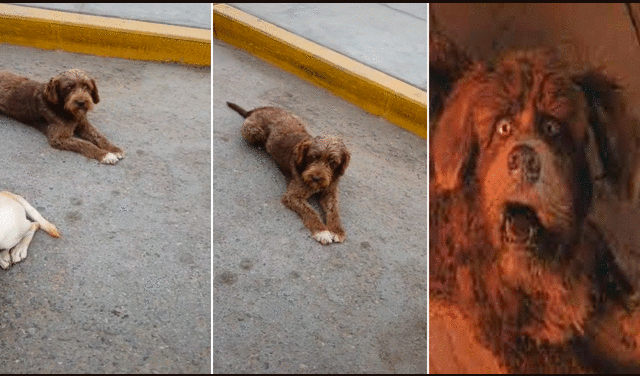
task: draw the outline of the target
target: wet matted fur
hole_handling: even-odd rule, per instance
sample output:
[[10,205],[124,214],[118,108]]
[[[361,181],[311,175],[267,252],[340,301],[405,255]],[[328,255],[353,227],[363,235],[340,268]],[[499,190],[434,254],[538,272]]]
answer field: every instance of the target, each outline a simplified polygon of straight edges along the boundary
[[[430,297],[453,301],[477,323],[482,340],[509,370],[515,372],[588,372],[595,369],[609,371],[637,371],[640,367],[640,311],[627,311],[634,289],[619,270],[607,245],[597,228],[585,219],[591,205],[593,185],[585,153],[587,142],[589,106],[588,90],[577,85],[553,49],[511,52],[491,67],[478,63],[454,85],[430,138]],[[616,333],[619,342],[605,344],[603,332]]]

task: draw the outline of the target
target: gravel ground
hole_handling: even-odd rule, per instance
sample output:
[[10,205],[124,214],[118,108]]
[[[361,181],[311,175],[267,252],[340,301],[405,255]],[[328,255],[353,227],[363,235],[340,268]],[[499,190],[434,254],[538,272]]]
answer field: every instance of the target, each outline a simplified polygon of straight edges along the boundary
[[79,154],[52,149],[40,132],[0,115],[0,188],[22,195],[62,232],[61,239],[51,238],[41,231],[36,233],[26,260],[0,272],[0,337],[1,371],[7,373],[209,373],[211,368],[210,335],[211,331],[210,122],[210,69],[108,58],[35,49],[0,44],[1,68],[45,82],[58,72],[71,67],[84,69],[97,80],[101,101],[88,117],[111,141],[126,151],[126,157],[115,166],[102,165]]
[[[427,168],[427,145],[426,141],[254,57],[214,39],[212,60],[213,85],[213,372],[280,373],[381,373],[386,372],[427,373]],[[225,105],[227,99],[248,109],[268,104],[286,108],[306,121],[312,134],[334,134],[343,138],[352,155],[351,163],[340,183],[341,214],[347,234],[346,243],[323,246],[312,239],[298,217],[279,202],[285,190],[285,179],[263,150],[247,145],[240,135],[241,117]]]

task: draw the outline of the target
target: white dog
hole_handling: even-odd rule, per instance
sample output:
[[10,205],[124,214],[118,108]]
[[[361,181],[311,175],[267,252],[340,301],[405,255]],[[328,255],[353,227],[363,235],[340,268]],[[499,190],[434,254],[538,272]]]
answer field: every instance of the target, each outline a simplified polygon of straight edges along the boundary
[[[60,234],[55,226],[46,220],[22,197],[3,190],[0,194],[0,268],[7,269],[12,263],[16,263],[27,257],[27,249],[33,237],[36,230],[40,227],[51,236],[58,238]],[[32,222],[27,219],[27,215],[37,222]]]

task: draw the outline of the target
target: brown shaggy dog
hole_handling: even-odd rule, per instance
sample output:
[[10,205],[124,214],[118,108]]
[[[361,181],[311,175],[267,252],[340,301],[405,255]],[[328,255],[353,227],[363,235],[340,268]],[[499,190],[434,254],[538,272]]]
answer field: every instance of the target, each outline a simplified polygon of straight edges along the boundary
[[[288,180],[287,190],[281,200],[284,205],[298,214],[306,228],[310,230],[313,238],[323,244],[344,241],[346,235],[339,216],[338,187],[339,178],[344,174],[350,160],[350,154],[341,140],[335,137],[310,136],[301,120],[297,117],[280,108],[264,107],[246,111],[235,104],[227,102],[228,106],[236,111],[245,118],[242,128],[242,135],[250,144],[264,147],[278,165]],[[320,206],[326,215],[326,225],[318,214],[306,201],[314,194],[318,195]]]
[[24,77],[0,70],[0,113],[37,128],[46,135],[51,146],[58,149],[73,151],[106,164],[114,164],[124,157],[124,152],[119,148],[113,145],[95,128],[89,122],[86,115],[99,101],[98,91],[94,80],[81,70],[73,69],[61,73],[46,83],[40,83]]
[[615,263],[613,255],[596,227],[585,220],[591,205],[593,185],[585,153],[589,123],[588,95],[594,96],[594,87],[577,86],[553,50],[512,52],[490,68],[479,63],[455,84],[431,137],[430,240],[430,298],[448,300],[469,314],[481,330],[480,337],[511,372],[586,372],[596,369],[608,371],[638,371],[640,367],[640,311],[626,311],[633,303],[630,299],[637,287],[631,285]]

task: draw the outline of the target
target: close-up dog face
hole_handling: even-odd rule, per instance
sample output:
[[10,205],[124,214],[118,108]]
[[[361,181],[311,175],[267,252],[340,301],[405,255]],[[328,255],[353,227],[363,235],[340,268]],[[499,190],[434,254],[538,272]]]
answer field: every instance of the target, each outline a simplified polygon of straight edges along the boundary
[[297,169],[306,185],[316,191],[321,190],[326,188],[344,174],[350,159],[350,155],[342,141],[335,137],[326,137],[318,136],[311,139],[307,139],[298,144],[294,152],[295,156]]
[[62,103],[64,109],[78,117],[84,115],[94,107],[92,106],[100,101],[97,88],[94,80],[81,70],[77,69],[72,69],[61,73],[50,80],[45,89],[46,96],[51,103],[56,104]]
[[541,242],[552,242],[556,244],[571,244],[578,235],[591,201],[592,185],[584,151],[587,136],[584,98],[551,51],[531,51],[518,53],[504,58],[493,71],[481,66],[460,82],[437,127],[448,130],[437,133],[433,148],[436,182],[442,188],[452,189],[471,179],[481,195],[480,201],[489,229],[490,240],[498,250],[506,246],[553,249],[558,247],[534,247]]

